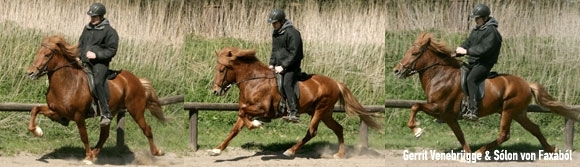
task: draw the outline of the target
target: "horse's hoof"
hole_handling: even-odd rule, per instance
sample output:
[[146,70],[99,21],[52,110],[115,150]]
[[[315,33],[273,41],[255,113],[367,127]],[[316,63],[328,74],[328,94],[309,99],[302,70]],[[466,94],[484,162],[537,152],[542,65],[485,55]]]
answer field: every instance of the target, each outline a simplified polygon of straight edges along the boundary
[[93,162],[89,160],[88,160],[84,159],[86,160],[81,161],[87,165],[93,165]]
[[253,120],[252,123],[252,127],[254,128],[258,128],[263,126],[261,125],[263,125],[261,121],[257,120]]
[[421,137],[421,136],[423,132],[424,131],[420,128],[416,128],[412,131],[414,131],[414,136],[417,138]]
[[333,158],[338,159],[343,159],[346,157],[344,156],[346,155],[337,153],[333,155]]
[[36,126],[33,132],[33,134],[37,137],[42,137],[43,136],[43,132],[41,128],[37,126]]
[[221,150],[219,149],[210,149],[212,150],[207,150],[209,155],[212,156],[217,156],[221,154]]
[[158,150],[155,154],[152,155],[159,156],[163,156],[165,154],[162,150]]
[[289,150],[287,150],[282,154],[290,158],[294,157],[294,152]]

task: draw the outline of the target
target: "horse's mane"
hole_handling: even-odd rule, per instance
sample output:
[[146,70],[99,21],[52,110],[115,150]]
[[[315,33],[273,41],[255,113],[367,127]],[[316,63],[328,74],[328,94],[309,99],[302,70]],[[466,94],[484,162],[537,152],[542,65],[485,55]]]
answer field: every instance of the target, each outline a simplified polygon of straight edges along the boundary
[[[54,36],[49,36],[47,37],[43,40],[42,45],[44,45],[48,47],[54,52],[59,52],[59,54],[63,55],[67,60],[71,62],[75,61],[76,62],[76,58],[78,57],[78,45],[71,45],[67,42],[66,41],[63,36],[57,35],[52,35]],[[77,64],[79,64],[78,63],[74,63]]]
[[428,43],[428,49],[429,49],[435,52],[437,56],[441,58],[450,65],[455,67],[459,67],[461,65],[461,61],[456,59],[453,57],[451,57],[451,54],[454,54],[454,51],[447,47],[447,45],[442,41],[437,40],[432,33],[424,32],[422,32],[417,38],[415,42],[414,41],[414,45],[419,46],[424,46]]
[[[232,47],[227,47],[223,49],[222,48],[221,54],[225,54],[222,52],[227,52],[231,53],[232,57],[233,58],[229,58],[221,57],[217,59],[223,59],[219,62],[224,61],[223,58],[230,59],[225,61],[236,61],[241,62],[247,64],[259,64],[262,66],[267,66],[259,60],[256,56],[256,52],[258,52],[254,49],[243,49]],[[226,63],[222,62],[222,63],[227,64],[229,63]]]

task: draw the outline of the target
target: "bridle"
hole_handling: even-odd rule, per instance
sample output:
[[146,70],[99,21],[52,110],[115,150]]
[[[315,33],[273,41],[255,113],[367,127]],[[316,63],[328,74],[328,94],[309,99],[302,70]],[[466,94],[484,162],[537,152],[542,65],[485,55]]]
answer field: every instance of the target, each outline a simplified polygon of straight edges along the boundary
[[[407,73],[409,76],[423,71],[434,66],[439,65],[439,63],[437,62],[433,64],[422,68],[417,70],[418,69],[415,69],[416,64],[420,57],[425,53],[428,48],[428,46],[427,45],[422,47],[420,52],[416,54],[411,55],[415,57],[416,57],[410,64],[409,66],[403,65],[400,61],[399,63],[403,68],[403,73]],[[417,45],[413,45],[413,47],[418,47]]]
[[232,82],[230,83],[227,79],[227,75],[229,70],[226,65],[222,64],[218,62],[218,64],[220,64],[224,66],[226,66],[224,73],[224,75],[220,83],[222,84],[215,83],[214,81],[214,85],[219,86],[221,90],[219,91],[225,92],[231,88],[234,84],[239,86],[241,83],[253,80],[260,79],[273,79],[276,77],[266,77],[268,76],[256,77],[247,79],[237,82]]
[[49,47],[45,44],[41,44],[41,47],[44,47],[50,50],[51,51],[49,55],[48,55],[49,57],[45,64],[41,67],[39,68],[40,67],[33,65],[35,64],[31,65],[36,68],[39,71],[38,76],[41,76],[46,74],[50,71],[52,71],[53,70],[48,70],[48,65],[50,61],[51,61],[54,56],[54,51]]

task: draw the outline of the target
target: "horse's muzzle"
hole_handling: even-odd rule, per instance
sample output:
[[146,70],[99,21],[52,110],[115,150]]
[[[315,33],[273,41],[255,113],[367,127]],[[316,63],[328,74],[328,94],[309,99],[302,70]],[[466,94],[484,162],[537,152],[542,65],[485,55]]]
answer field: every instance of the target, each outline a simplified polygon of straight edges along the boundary
[[39,72],[35,72],[27,71],[27,73],[28,77],[32,80],[35,80],[39,78],[39,74],[41,74]]
[[397,69],[396,67],[393,71],[395,76],[396,77],[400,79],[403,79],[407,77],[409,75],[405,74],[407,73],[405,69]]

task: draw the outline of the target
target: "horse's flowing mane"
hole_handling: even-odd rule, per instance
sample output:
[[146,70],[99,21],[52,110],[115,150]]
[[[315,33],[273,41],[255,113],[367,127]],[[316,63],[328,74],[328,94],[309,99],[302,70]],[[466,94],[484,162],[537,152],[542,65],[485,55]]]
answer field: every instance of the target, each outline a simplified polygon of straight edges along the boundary
[[428,44],[428,49],[429,49],[436,53],[437,56],[441,58],[446,62],[453,66],[459,67],[461,63],[461,61],[454,58],[449,55],[454,54],[454,51],[447,47],[447,45],[442,41],[437,40],[432,33],[424,32],[419,35],[414,43],[414,45],[419,46],[424,46]]
[[78,46],[76,45],[71,45],[67,42],[66,41],[63,36],[57,35],[52,35],[54,36],[49,36],[44,39],[42,43],[42,45],[44,45],[50,49],[54,52],[59,52],[59,54],[63,55],[67,60],[71,61],[75,61],[78,56]]
[[260,61],[256,56],[256,52],[258,52],[254,49],[243,49],[232,47],[227,47],[223,49],[222,50],[220,54],[221,55],[227,55],[231,54],[231,57],[227,56],[223,57],[224,56],[218,57],[220,63],[227,64],[228,64],[233,61],[239,61],[248,64],[254,64],[256,63],[265,66],[265,64]]

